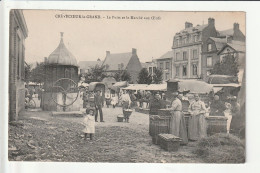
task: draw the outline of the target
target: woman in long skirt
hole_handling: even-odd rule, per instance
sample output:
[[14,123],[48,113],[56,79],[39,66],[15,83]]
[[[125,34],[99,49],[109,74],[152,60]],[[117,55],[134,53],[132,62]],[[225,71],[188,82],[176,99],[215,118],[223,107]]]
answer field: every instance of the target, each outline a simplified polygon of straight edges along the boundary
[[188,142],[187,132],[186,127],[184,116],[184,115],[182,112],[182,104],[179,98],[182,97],[179,95],[178,97],[178,93],[173,93],[175,99],[173,100],[171,110],[170,130],[170,134],[172,134],[176,136],[181,138],[182,140],[181,144],[187,144]]
[[129,122],[129,118],[126,112],[125,111],[126,109],[130,109],[129,108],[131,101],[129,94],[124,90],[122,96],[121,95],[122,107],[125,121],[128,122]]
[[189,109],[191,116],[189,120],[189,125],[188,136],[190,140],[199,140],[199,139],[207,136],[207,125],[205,117],[206,109],[204,102],[200,101],[198,94],[195,94],[194,96],[195,100],[194,102],[190,104]]

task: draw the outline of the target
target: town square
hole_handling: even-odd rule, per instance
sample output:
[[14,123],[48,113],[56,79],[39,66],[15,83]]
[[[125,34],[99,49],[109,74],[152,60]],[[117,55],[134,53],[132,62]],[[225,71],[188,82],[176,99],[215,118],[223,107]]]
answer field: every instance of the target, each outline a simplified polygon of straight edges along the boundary
[[245,158],[245,69],[246,59],[245,12],[187,12],[91,11],[26,10],[10,10],[9,88],[9,106],[8,157],[10,161],[63,162],[101,162],[134,163],[245,163]]

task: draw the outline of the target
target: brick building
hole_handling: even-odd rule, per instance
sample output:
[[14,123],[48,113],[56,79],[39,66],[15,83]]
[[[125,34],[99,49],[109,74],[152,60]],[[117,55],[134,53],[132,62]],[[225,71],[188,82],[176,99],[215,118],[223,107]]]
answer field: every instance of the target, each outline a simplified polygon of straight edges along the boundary
[[163,81],[165,81],[171,78],[172,78],[172,61],[174,56],[174,52],[173,51],[169,51],[167,52],[159,58],[157,60],[156,58],[157,66],[163,73]]
[[24,86],[25,78],[25,72],[24,68],[25,60],[25,44],[24,42],[28,35],[28,31],[27,27],[22,10],[11,10],[10,13],[10,24],[9,33],[10,31],[9,40],[9,121],[12,121],[17,119],[19,113],[24,109],[25,95],[25,84]]
[[209,37],[217,37],[218,33],[215,27],[215,19],[211,18],[208,19],[208,24],[202,25],[198,25],[194,27],[192,23],[186,22],[185,25],[185,29],[181,30],[180,32],[176,33],[173,39],[173,44],[172,48],[174,56],[173,60],[172,73],[172,78],[192,78],[197,79],[202,77],[202,58],[201,53],[204,48],[206,44],[205,43]]
[[106,66],[106,72],[111,75],[113,75],[117,72],[119,71],[126,70],[131,76],[131,82],[136,83],[138,79],[138,75],[142,68],[142,66],[137,55],[136,48],[135,50],[133,47],[132,52],[124,53],[111,54],[109,50],[108,52],[107,50],[105,59],[102,65]]
[[210,76],[210,71],[217,62],[221,61],[221,57],[219,51],[221,51],[222,50],[224,46],[231,44],[239,49],[239,52],[242,48],[244,50],[245,48],[245,35],[240,31],[238,23],[233,23],[233,28],[226,30],[222,31],[218,31],[217,36],[215,37],[211,37],[206,40],[205,45],[202,50],[202,75],[203,79],[207,81],[207,78],[209,74]]

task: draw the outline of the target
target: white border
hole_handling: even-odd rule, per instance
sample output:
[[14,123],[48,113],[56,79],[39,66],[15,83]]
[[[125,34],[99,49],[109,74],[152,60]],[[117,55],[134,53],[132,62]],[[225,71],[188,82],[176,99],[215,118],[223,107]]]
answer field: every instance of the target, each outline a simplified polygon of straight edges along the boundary
[[[260,25],[259,16],[260,18],[259,2],[116,2],[98,1],[94,2],[90,1],[86,2],[79,1],[75,2],[54,2],[26,1],[20,2],[16,1],[6,2],[0,1],[0,31],[2,31],[0,37],[5,42],[0,42],[1,65],[0,72],[1,77],[0,84],[0,96],[1,100],[0,109],[0,120],[1,124],[0,137],[1,146],[0,151],[1,156],[0,163],[0,172],[24,172],[28,173],[39,172],[93,172],[142,172],[186,172],[208,172],[212,173],[227,172],[258,172],[260,169],[259,159],[260,149],[259,131],[260,121],[260,114],[258,101],[260,97],[258,90],[259,86],[258,77],[260,66],[259,47]],[[110,164],[68,163],[64,162],[60,163],[26,162],[7,162],[8,152],[7,136],[8,128],[8,61],[9,51],[8,47],[9,31],[8,27],[9,15],[9,10],[18,8],[21,9],[53,9],[76,10],[131,10],[182,11],[246,11],[247,60],[247,124],[246,128],[247,132],[247,153],[246,164],[235,165],[231,164]]]

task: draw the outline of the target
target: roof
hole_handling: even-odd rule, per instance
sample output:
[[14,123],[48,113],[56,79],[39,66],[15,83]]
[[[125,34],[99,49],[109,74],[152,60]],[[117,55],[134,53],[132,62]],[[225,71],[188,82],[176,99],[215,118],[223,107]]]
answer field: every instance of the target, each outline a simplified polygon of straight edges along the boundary
[[236,51],[239,52],[246,52],[246,47],[245,42],[239,41],[235,41],[233,39],[231,43],[226,43],[218,53],[221,53],[226,47],[230,47]]
[[173,58],[174,54],[174,52],[173,51],[169,51],[167,52],[159,58],[157,60],[165,59],[172,58]]
[[[194,27],[192,27],[186,28],[182,30],[178,33],[183,34],[190,33],[188,34],[193,33],[199,31],[201,31],[209,25],[207,24],[203,25],[198,25]],[[177,32],[176,35],[178,34]]]
[[78,62],[80,69],[85,69],[86,70],[92,68],[90,67],[95,67],[97,65],[102,65],[103,61],[79,61],[79,64]]
[[118,67],[119,64],[122,64],[121,70],[125,69],[127,66],[132,56],[132,52],[127,52],[129,53],[123,53],[111,54],[107,55],[103,63],[103,65],[108,66],[107,70],[116,70],[120,69]]
[[245,42],[239,41],[232,41],[232,43],[227,43],[228,45],[237,51],[241,52],[245,52],[246,50]]
[[49,56],[46,63],[49,64],[63,65],[67,65],[78,66],[77,64],[77,60],[76,59],[65,46],[63,40],[63,33],[61,33],[61,37],[60,44],[58,46]]
[[218,50],[219,50],[227,43],[226,38],[222,38],[210,37],[210,39],[212,39],[215,43],[217,51]]
[[232,36],[234,33],[233,27],[232,29],[222,30],[224,31],[218,31],[221,37],[222,36]]

